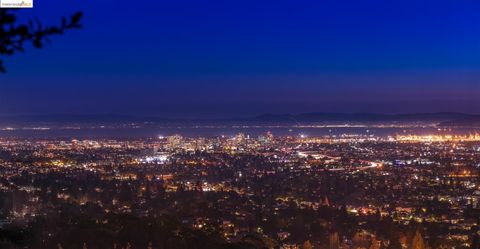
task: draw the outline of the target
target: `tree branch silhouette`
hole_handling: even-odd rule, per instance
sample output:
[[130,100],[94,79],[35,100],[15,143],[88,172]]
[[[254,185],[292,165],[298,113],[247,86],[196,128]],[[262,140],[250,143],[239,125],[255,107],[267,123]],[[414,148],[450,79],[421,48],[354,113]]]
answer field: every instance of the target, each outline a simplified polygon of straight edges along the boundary
[[78,29],[82,27],[80,23],[82,16],[82,12],[78,12],[72,15],[68,18],[63,16],[60,24],[56,26],[43,26],[39,19],[31,19],[25,24],[18,24],[16,12],[18,10],[6,9],[0,9],[0,73],[5,73],[6,71],[1,58],[7,56],[11,56],[19,52],[25,52],[25,44],[30,42],[36,48],[42,48],[46,42],[50,42],[49,37],[55,35],[59,35],[64,34],[65,31],[72,29]]

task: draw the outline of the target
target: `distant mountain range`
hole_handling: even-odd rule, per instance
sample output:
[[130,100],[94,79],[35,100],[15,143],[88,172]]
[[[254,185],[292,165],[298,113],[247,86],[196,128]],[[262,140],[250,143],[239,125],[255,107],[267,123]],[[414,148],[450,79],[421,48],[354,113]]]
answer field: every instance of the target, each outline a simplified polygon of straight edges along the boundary
[[330,113],[317,112],[313,113],[306,113],[294,115],[287,114],[283,115],[274,115],[268,114],[256,117],[255,120],[260,121],[269,121],[276,122],[280,121],[307,122],[404,122],[427,121],[432,121],[441,122],[472,118],[480,116],[450,112],[429,113],[415,114],[386,114],[364,113]]
[[436,122],[442,126],[480,126],[480,115],[476,115],[452,112],[425,113],[411,114],[386,114],[364,113],[341,113],[313,112],[312,113],[292,114],[266,114],[254,117],[229,119],[173,119],[154,117],[149,117],[122,115],[96,115],[84,114],[76,115],[70,114],[48,115],[0,116],[0,124],[53,123],[65,124],[66,123],[147,123],[170,124],[278,124],[287,125],[320,123],[351,122]]

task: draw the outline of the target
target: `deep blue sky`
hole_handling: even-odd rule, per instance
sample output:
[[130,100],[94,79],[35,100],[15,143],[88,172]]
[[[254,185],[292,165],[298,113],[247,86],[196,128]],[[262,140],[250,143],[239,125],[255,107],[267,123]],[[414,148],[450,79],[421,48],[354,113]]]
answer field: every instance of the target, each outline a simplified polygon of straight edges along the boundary
[[61,16],[79,10],[84,12],[84,28],[52,39],[52,43],[41,50],[28,49],[27,53],[4,59],[9,73],[0,76],[0,114],[109,113],[151,115],[170,117],[229,117],[255,115],[265,113],[294,113],[316,111],[405,113],[410,112],[456,111],[480,114],[480,1],[420,1],[357,1],[325,0],[299,1],[219,0],[198,1],[52,0],[35,0],[35,9],[20,11],[22,17],[36,16],[46,23],[56,24]]

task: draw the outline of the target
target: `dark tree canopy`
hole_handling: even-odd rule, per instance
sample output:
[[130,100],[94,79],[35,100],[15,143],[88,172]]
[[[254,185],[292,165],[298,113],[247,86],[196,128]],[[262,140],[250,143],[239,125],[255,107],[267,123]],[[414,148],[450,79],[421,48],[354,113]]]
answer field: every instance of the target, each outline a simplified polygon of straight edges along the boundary
[[0,72],[5,72],[5,68],[2,61],[2,57],[14,55],[15,53],[24,52],[26,43],[31,42],[34,48],[39,48],[43,47],[44,43],[50,41],[49,36],[63,34],[66,30],[82,28],[81,27],[80,21],[82,17],[82,13],[78,12],[72,15],[68,18],[63,16],[60,24],[55,26],[43,26],[41,22],[37,19],[30,20],[25,23],[18,23],[17,10],[11,9],[0,9]]

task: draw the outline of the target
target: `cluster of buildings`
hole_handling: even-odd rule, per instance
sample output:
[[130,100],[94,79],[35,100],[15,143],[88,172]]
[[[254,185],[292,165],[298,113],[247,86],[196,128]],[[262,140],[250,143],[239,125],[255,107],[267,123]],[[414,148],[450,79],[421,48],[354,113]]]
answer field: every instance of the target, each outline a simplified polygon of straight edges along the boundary
[[[478,136],[420,137],[415,136],[385,137],[348,135],[324,137],[289,136],[275,137],[270,133],[256,137],[240,134],[230,137],[221,136],[208,138],[172,136],[149,139],[44,140],[0,139],[0,229],[7,229],[13,226],[27,227],[42,217],[47,217],[67,204],[88,210],[90,216],[97,217],[97,223],[108,222],[108,214],[126,214],[142,217],[171,216],[190,229],[207,233],[214,231],[227,243],[242,243],[253,236],[267,248],[400,248],[479,248],[480,186],[480,140]],[[45,240],[54,240],[56,231],[51,231]]]

